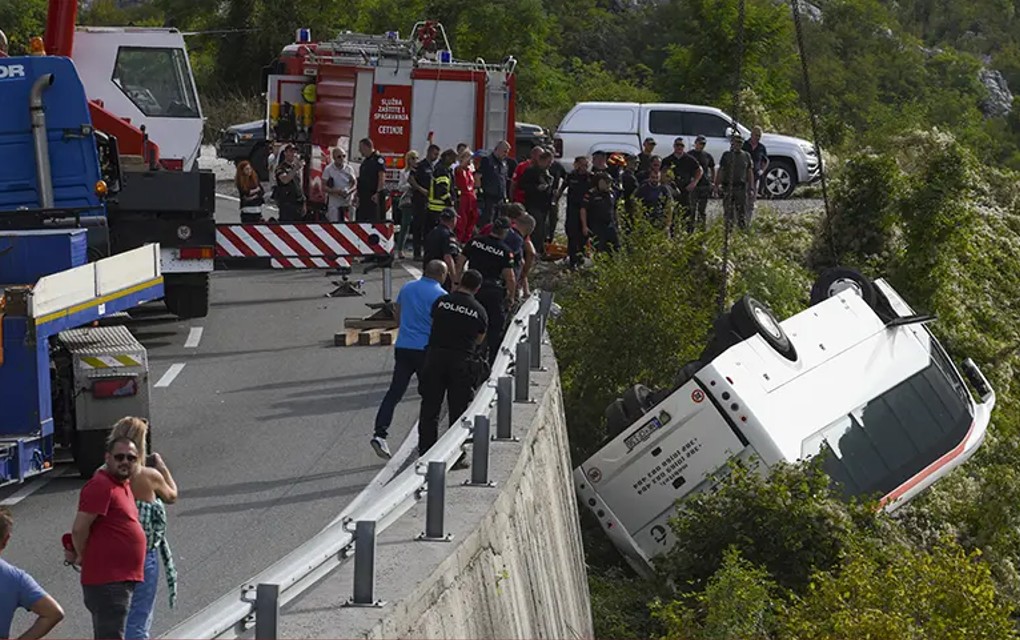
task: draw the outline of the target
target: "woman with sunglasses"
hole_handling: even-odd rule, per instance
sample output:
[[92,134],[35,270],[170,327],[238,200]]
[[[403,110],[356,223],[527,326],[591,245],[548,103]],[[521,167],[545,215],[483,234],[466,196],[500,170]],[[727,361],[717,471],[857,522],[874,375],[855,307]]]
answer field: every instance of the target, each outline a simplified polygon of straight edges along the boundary
[[133,593],[125,631],[125,638],[132,640],[148,640],[152,622],[160,571],[159,564],[161,559],[165,569],[171,608],[176,604],[176,584],[177,576],[171,551],[166,537],[167,523],[166,505],[176,502],[178,494],[176,484],[167,466],[157,452],[147,456],[148,422],[137,417],[124,417],[115,424],[109,438],[110,442],[122,438],[129,438],[135,445],[139,453],[139,461],[145,463],[137,465],[130,479],[130,486],[138,511],[139,520],[146,537],[146,553],[144,567],[144,582],[137,584]]

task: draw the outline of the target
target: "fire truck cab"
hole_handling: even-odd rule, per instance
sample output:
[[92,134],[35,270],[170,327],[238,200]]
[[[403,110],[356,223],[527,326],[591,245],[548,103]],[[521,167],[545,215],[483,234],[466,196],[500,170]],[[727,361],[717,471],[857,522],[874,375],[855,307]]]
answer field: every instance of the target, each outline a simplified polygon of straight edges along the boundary
[[449,149],[463,142],[473,149],[490,149],[503,139],[513,144],[515,113],[515,60],[511,57],[495,65],[479,59],[472,62],[454,60],[443,26],[433,22],[420,22],[413,27],[410,39],[401,39],[397,32],[375,35],[344,32],[332,39],[312,43],[309,29],[299,29],[295,43],[288,45],[269,70],[267,81],[267,137],[277,152],[284,143],[296,143],[310,159],[306,190],[311,201],[322,201],[320,175],[332,147],[344,148],[353,162],[361,162],[358,140],[369,137],[387,164],[387,184],[395,187],[407,150],[416,149],[423,155],[430,142]]

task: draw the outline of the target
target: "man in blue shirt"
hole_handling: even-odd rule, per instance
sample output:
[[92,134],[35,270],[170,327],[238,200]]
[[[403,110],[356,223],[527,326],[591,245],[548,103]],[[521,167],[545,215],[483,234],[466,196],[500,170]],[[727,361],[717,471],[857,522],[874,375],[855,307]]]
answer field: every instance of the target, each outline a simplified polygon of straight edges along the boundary
[[[30,611],[37,616],[35,622],[19,637],[25,639],[44,638],[64,617],[64,612],[58,603],[42,589],[30,575],[0,559],[0,639],[10,638],[10,630],[16,609],[22,608]],[[0,553],[5,549],[11,538],[13,526],[13,517],[8,509],[0,506]]]
[[432,320],[432,307],[436,300],[447,294],[442,285],[447,279],[447,264],[441,260],[431,260],[426,264],[423,276],[418,280],[404,285],[399,292],[396,302],[396,311],[399,324],[399,330],[394,353],[395,364],[390,386],[377,413],[371,445],[379,457],[387,459],[392,456],[386,440],[396,405],[404,396],[412,375],[420,378],[425,359],[425,351],[430,339]]

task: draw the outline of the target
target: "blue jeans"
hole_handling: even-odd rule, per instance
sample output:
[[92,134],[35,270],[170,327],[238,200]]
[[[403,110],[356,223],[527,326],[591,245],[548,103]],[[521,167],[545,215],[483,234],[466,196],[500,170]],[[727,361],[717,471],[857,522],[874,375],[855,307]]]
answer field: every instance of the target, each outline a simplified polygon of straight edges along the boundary
[[425,358],[425,351],[402,348],[395,348],[394,353],[395,362],[391,384],[376,415],[374,435],[386,439],[396,405],[401,401],[408,387],[412,375],[417,376],[420,384],[422,370]]
[[157,549],[151,549],[146,554],[144,566],[144,582],[137,584],[134,590],[128,614],[125,635],[126,640],[147,640],[150,636],[150,630],[153,619],[155,601],[160,576],[159,559],[159,553]]

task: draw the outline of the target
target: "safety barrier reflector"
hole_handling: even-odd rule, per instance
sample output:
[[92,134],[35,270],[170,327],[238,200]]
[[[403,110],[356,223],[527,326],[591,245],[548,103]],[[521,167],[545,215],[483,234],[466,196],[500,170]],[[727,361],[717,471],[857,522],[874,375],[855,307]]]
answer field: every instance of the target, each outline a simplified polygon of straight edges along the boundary
[[347,258],[381,256],[391,253],[394,245],[394,227],[387,223],[314,223],[270,224],[232,224],[216,225],[216,257],[221,259],[242,260],[269,260],[272,268],[332,268],[349,265]]

